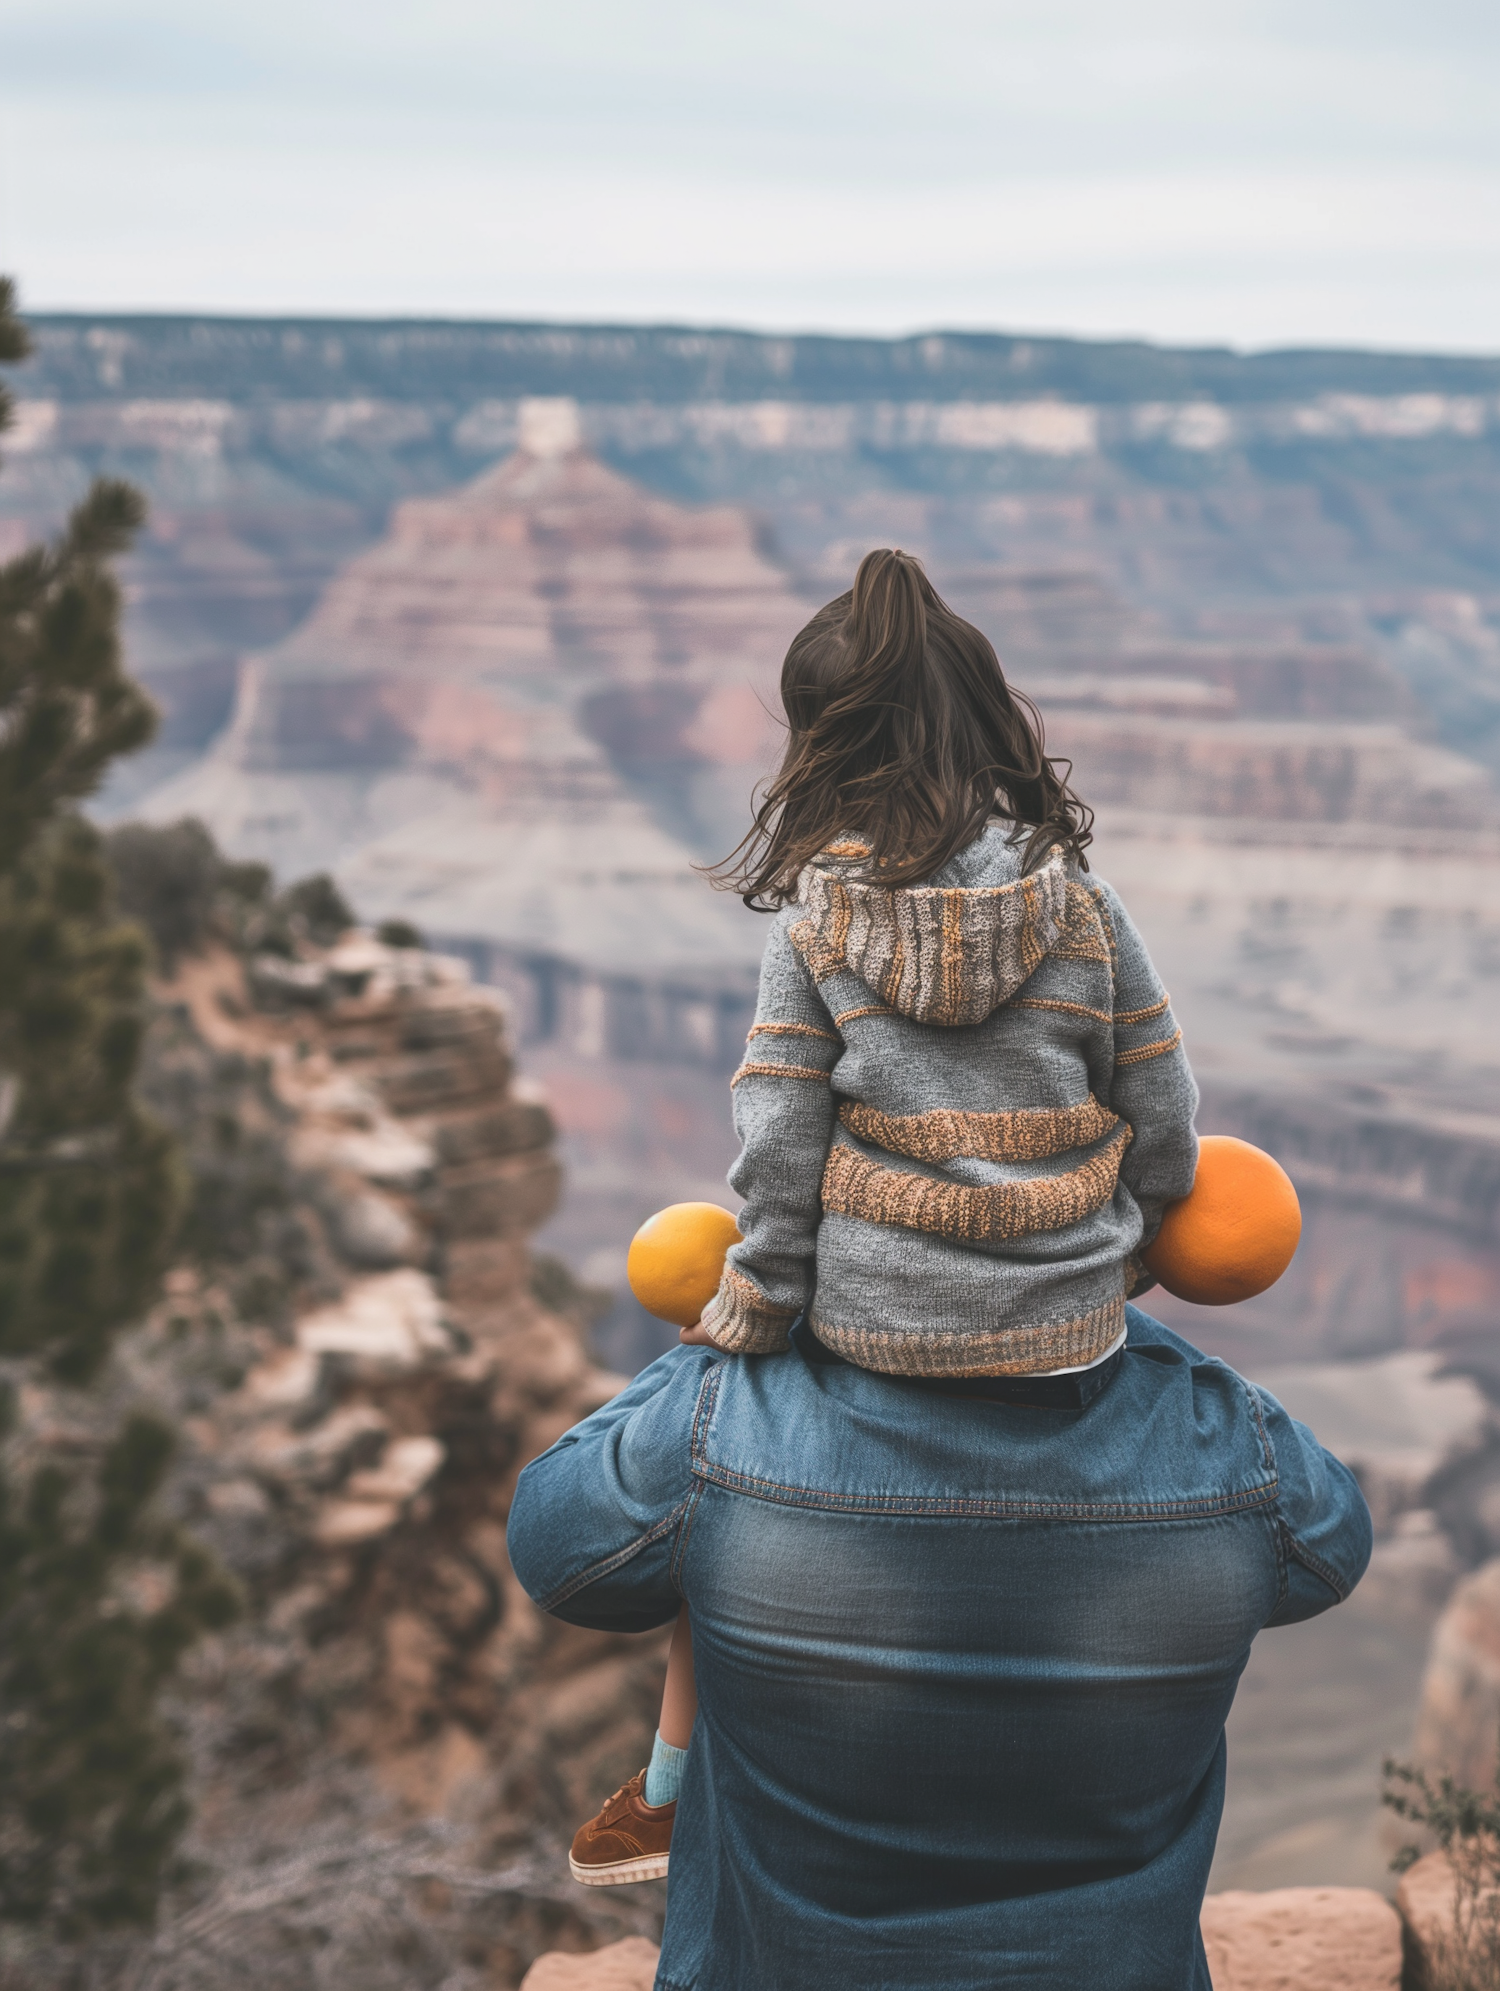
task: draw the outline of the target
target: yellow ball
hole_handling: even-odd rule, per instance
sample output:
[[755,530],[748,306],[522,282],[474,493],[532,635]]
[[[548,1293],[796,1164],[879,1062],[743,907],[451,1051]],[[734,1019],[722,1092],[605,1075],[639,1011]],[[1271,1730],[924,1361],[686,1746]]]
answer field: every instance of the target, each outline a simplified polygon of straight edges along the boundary
[[1195,1181],[1189,1196],[1167,1207],[1159,1232],[1144,1255],[1145,1264],[1170,1294],[1200,1305],[1231,1305],[1264,1291],[1284,1274],[1300,1239],[1301,1215],[1297,1193],[1288,1175],[1272,1157],[1251,1144],[1230,1136],[1202,1137]]
[[633,1293],[648,1313],[683,1327],[694,1325],[718,1289],[727,1251],[742,1236],[731,1213],[706,1201],[674,1204],[650,1217],[637,1231],[629,1249],[626,1274]]

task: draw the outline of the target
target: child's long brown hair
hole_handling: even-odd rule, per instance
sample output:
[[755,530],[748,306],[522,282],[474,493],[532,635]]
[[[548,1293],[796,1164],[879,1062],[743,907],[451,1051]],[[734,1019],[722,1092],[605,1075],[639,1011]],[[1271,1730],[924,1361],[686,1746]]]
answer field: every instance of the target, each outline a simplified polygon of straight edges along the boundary
[[1041,716],[1029,699],[1008,685],[991,642],[941,600],[914,556],[882,548],[864,556],[852,589],[820,609],[791,643],[782,670],[781,695],[791,733],[780,770],[763,796],[749,833],[712,875],[720,887],[739,891],[750,909],[770,912],[794,897],[802,868],[841,835],[856,834],[871,847],[865,875],[891,887],[926,880],[979,834],[986,820],[997,813],[1031,829],[1022,864],[1030,870],[1055,847],[1068,851],[1085,868],[1093,814],[1068,786],[1071,764],[1047,757]]

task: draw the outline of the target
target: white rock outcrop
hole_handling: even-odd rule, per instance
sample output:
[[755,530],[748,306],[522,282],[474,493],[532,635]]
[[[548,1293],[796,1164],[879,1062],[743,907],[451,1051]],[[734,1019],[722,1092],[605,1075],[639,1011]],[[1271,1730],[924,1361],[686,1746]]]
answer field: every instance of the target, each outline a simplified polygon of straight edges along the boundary
[[456,1346],[433,1281],[427,1274],[408,1267],[356,1281],[336,1303],[308,1314],[297,1325],[298,1346],[308,1354],[345,1356],[393,1373],[416,1369],[432,1354],[449,1352]]

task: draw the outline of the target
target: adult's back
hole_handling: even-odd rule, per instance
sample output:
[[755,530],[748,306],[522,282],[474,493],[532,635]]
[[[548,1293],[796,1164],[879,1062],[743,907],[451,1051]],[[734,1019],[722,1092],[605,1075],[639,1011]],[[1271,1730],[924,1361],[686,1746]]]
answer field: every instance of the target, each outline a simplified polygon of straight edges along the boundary
[[509,1530],[516,1572],[542,1607],[580,1625],[636,1631],[691,1607],[700,1709],[678,1810],[660,1980],[663,1991],[1035,1987],[1049,1991],[1209,1991],[1197,1922],[1223,1801],[1226,1717],[1255,1632],[1328,1609],[1356,1583],[1369,1554],[1369,1517],[1352,1477],[1268,1396],[1132,1307],[1127,1348],[1048,1407],[952,1394],[846,1366],[800,1329],[790,1355],[758,1359],[675,1350],[522,1473]]

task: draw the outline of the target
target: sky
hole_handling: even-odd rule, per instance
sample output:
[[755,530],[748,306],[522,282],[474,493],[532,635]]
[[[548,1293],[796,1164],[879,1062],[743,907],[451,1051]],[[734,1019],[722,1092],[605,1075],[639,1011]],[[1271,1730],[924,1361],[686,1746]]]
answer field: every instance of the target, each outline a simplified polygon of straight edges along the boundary
[[670,322],[889,333],[951,327],[1144,336],[1176,342],[1500,351],[1500,4],[1493,0],[770,0],[356,0],[0,0],[0,258],[31,307]]

